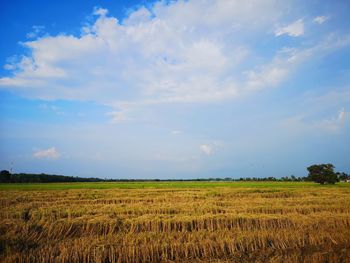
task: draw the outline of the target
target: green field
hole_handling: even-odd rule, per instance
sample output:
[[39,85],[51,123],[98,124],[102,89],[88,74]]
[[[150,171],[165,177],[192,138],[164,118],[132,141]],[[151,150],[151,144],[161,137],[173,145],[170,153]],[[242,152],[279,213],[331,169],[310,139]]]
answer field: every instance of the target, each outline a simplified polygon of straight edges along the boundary
[[329,188],[350,187],[350,183],[338,183],[334,185],[322,185],[311,182],[209,182],[187,181],[184,182],[178,181],[172,182],[102,182],[72,183],[41,183],[15,184],[17,183],[9,184],[0,184],[0,190],[57,190],[80,189],[145,189],[153,188],[156,189],[179,188],[203,188],[222,187],[245,188],[307,188],[312,187]]

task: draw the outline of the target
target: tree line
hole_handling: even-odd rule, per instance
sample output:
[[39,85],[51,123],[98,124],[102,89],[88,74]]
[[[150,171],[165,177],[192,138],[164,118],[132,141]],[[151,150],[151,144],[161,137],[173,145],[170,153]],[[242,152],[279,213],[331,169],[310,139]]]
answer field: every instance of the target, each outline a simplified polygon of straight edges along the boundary
[[0,183],[46,183],[69,182],[101,182],[105,181],[105,180],[98,178],[85,178],[69,176],[59,175],[54,175],[42,173],[40,174],[33,174],[25,173],[11,174],[8,170],[4,170],[0,172]]
[[209,178],[187,179],[105,179],[90,177],[92,178],[86,178],[69,176],[59,175],[52,175],[43,173],[39,174],[20,173],[16,174],[12,174],[6,170],[0,171],[0,183],[46,183],[69,182],[148,182],[146,181],[153,182],[163,181],[167,182],[178,181],[268,181],[291,182],[302,182],[311,181],[322,184],[328,183],[329,184],[333,184],[340,181],[350,181],[350,175],[343,172],[335,172],[333,164],[315,164],[307,167],[309,174],[305,177],[297,177],[293,175],[279,178],[271,177],[257,177],[233,178],[229,177],[223,178]]

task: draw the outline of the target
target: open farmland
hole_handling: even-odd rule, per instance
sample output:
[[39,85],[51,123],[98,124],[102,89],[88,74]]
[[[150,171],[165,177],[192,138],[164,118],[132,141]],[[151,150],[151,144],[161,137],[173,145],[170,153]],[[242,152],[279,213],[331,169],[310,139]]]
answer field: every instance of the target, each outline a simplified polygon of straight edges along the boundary
[[350,262],[350,184],[342,183],[332,186],[322,186],[311,183],[298,183],[180,182],[146,183],[93,183],[0,185],[0,262],[7,262],[256,262]]

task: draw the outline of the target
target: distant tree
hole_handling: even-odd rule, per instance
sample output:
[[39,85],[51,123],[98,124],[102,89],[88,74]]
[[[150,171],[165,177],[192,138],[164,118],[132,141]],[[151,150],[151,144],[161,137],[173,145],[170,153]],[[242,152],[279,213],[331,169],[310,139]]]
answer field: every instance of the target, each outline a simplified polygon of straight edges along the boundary
[[308,173],[309,171],[308,180],[316,182],[322,184],[328,183],[333,184],[335,184],[338,180],[337,174],[334,171],[334,166],[331,164],[316,164],[318,165],[314,165],[307,167]]
[[347,174],[343,172],[339,173],[337,173],[337,175],[340,181],[343,181],[350,180],[350,175]]
[[276,181],[278,180],[274,177],[267,177],[267,181]]
[[7,170],[2,170],[0,173],[0,182],[2,183],[6,183],[11,182],[11,173]]

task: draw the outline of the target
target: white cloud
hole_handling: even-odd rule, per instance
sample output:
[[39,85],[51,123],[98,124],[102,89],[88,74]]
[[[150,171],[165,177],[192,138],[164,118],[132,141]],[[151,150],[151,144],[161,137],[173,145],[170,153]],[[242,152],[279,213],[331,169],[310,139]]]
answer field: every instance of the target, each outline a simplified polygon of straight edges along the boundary
[[177,135],[181,133],[181,131],[179,130],[172,130],[171,133],[173,135]]
[[284,27],[281,27],[275,30],[275,36],[280,36],[286,34],[293,37],[297,37],[303,35],[304,33],[304,24],[302,19],[299,19],[294,22]]
[[247,87],[251,90],[256,90],[261,88],[274,86],[278,84],[285,79],[288,74],[288,69],[282,67],[278,67],[276,64],[275,68],[272,63],[271,65],[265,66],[260,72],[250,71],[246,72],[247,76],[248,76]]
[[[13,76],[0,78],[0,86],[10,88],[27,97],[45,99],[95,100],[100,103],[114,103],[120,101],[146,101],[154,103],[185,102],[204,102],[236,97],[240,86],[238,67],[249,54],[249,48],[241,41],[234,41],[233,35],[244,33],[245,37],[253,36],[263,28],[267,29],[279,16],[279,6],[272,0],[257,1],[253,0],[248,3],[240,1],[212,1],[204,2],[193,0],[166,3],[165,1],[155,3],[150,9],[142,7],[134,11],[123,21],[119,22],[116,18],[108,16],[108,9],[96,8],[93,13],[98,16],[94,23],[83,28],[84,33],[79,37],[68,35],[48,36],[22,44],[31,51],[31,55],[25,56],[15,63],[8,64],[7,68],[12,71]],[[265,16],[259,16],[257,11],[264,12]],[[203,13],[209,14],[203,21]]]
[[61,155],[56,149],[55,147],[51,147],[51,148],[44,150],[39,150],[34,152],[33,155],[35,158],[52,159],[58,159]]
[[152,15],[150,11],[144,7],[140,7],[139,9],[131,13],[128,18],[124,21],[124,24],[129,26],[140,25],[143,23],[147,23],[147,21],[149,21]]
[[282,127],[286,128],[289,132],[302,134],[307,133],[311,134],[328,133],[337,133],[349,128],[350,126],[350,113],[341,105],[347,105],[350,101],[350,92],[347,88],[343,89],[335,88],[331,91],[321,95],[317,95],[310,93],[300,100],[303,102],[295,107],[302,113],[298,113],[282,121]]
[[345,109],[343,109],[339,111],[338,114],[332,117],[314,121],[310,123],[311,128],[322,130],[330,132],[338,132],[344,125],[345,120],[348,115],[349,114],[343,110]]
[[[329,108],[333,109],[338,108],[344,109],[342,105],[349,105],[350,101],[350,89],[349,85],[341,88],[332,88],[332,90],[324,94],[318,95],[320,94],[315,94],[315,92],[311,92],[307,93],[304,99],[304,104],[309,110],[311,109],[314,111],[322,111]],[[341,109],[340,112],[342,111]]]
[[102,16],[106,16],[108,12],[108,10],[103,8],[95,8],[93,14],[95,15]]
[[[125,20],[121,21],[108,15],[108,10],[101,8],[95,8],[96,21],[82,29],[84,33],[80,36],[67,35],[47,36],[22,43],[30,52],[25,56],[20,56],[4,65],[13,75],[0,78],[0,87],[8,89],[30,98],[49,100],[61,99],[94,101],[112,107],[109,114],[115,123],[138,119],[143,107],[172,103],[204,103],[234,99],[249,93],[276,86],[286,79],[297,65],[313,55],[335,47],[337,42],[333,40],[326,43],[327,47],[307,48],[299,50],[292,49],[282,54],[278,49],[274,55],[261,54],[264,58],[259,60],[250,43],[270,32],[271,28],[278,23],[284,24],[281,20],[286,12],[285,4],[273,0],[229,1],[204,1],[190,0],[169,2],[165,1],[157,2],[148,8],[141,7],[131,12]],[[303,35],[303,21],[299,19],[290,25],[277,30],[276,35],[287,34],[293,36]],[[343,36],[344,43],[338,43],[339,48],[349,43]]]
[[45,29],[45,26],[41,26],[35,25],[33,26],[32,27],[33,31],[28,33],[27,33],[26,37],[30,39],[31,37],[32,39],[38,37],[41,32],[42,34]]
[[302,115],[295,116],[288,118],[282,122],[282,126],[290,132],[296,134],[294,133],[306,134],[304,133],[313,134],[319,134],[324,132],[331,133],[336,133],[340,131],[343,126],[343,121],[338,118],[340,117],[332,117],[328,118],[320,119],[309,120],[310,116],[304,114]]
[[207,155],[211,155],[213,152],[213,150],[211,146],[204,144],[200,146],[200,150],[205,154]]
[[328,20],[330,18],[327,16],[318,16],[314,18],[313,21],[314,22],[320,24],[322,24]]
[[339,122],[343,122],[343,121],[345,118],[346,113],[344,109],[345,108],[341,109],[338,113],[338,120]]
[[45,103],[43,103],[38,106],[38,107],[43,110],[50,111],[51,111],[58,115],[64,115],[65,113],[58,107],[54,105],[49,105]]
[[116,111],[113,111],[106,114],[110,116],[111,116],[111,123],[119,123],[131,120],[133,118],[131,118],[126,114],[130,111],[128,110],[124,108],[124,109]]

